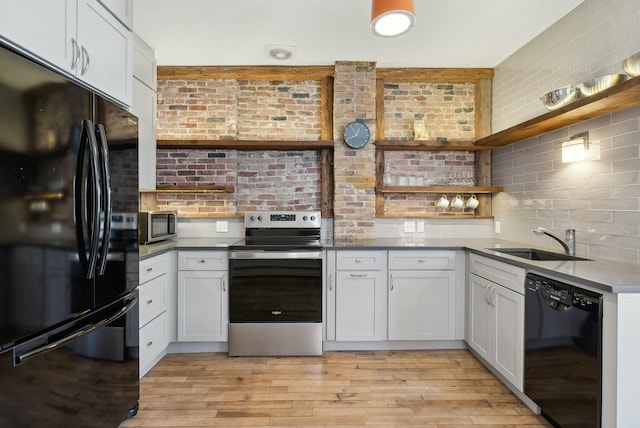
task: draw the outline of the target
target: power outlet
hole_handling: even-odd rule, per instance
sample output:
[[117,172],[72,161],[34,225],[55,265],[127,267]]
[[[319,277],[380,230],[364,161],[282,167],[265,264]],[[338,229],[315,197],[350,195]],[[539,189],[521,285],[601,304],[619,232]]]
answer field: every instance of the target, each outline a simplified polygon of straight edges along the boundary
[[416,224],[416,231],[419,233],[421,233],[425,231],[425,226],[424,221],[418,221]]
[[405,221],[404,224],[404,232],[407,233],[412,233],[416,232],[416,225],[415,221]]
[[228,221],[216,221],[216,232],[220,232],[224,233],[228,232]]
[[496,234],[500,234],[501,232],[501,223],[498,221],[494,221],[494,230]]

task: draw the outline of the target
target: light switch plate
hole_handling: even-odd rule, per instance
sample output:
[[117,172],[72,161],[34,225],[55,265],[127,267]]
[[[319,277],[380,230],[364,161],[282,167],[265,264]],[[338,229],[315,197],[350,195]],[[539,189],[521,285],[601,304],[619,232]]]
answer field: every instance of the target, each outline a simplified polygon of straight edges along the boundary
[[416,231],[416,226],[415,221],[405,221],[404,224],[404,232],[407,233],[412,233]]
[[500,234],[501,232],[501,223],[498,221],[494,221],[494,229],[496,234]]
[[420,233],[425,231],[425,226],[424,221],[417,221],[416,226],[416,231]]
[[216,221],[216,232],[228,232],[228,221]]

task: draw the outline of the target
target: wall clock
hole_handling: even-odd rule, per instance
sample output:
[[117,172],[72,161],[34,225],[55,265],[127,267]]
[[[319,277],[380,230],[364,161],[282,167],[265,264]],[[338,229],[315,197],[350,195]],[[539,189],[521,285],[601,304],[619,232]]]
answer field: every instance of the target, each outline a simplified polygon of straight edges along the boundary
[[354,121],[346,125],[343,134],[345,144],[351,148],[356,149],[363,148],[369,141],[370,137],[370,133],[369,129],[365,123],[358,121]]

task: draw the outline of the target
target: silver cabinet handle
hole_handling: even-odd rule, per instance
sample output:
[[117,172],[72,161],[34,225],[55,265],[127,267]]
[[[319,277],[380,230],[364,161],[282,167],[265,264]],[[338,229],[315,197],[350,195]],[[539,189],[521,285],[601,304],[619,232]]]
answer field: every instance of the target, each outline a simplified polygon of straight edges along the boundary
[[222,283],[222,291],[225,292],[226,292],[226,281],[224,277],[221,279]]
[[419,259],[419,263],[425,263],[426,261],[426,259]]
[[488,285],[485,287],[484,293],[485,301],[488,305],[491,305],[488,295],[490,288],[492,286]]
[[198,261],[200,262],[198,263],[204,264],[202,263],[206,263],[206,261],[204,259],[202,259]]
[[153,301],[151,298],[149,301],[148,299],[146,303],[148,304],[152,304],[153,302]]
[[392,274],[390,274],[390,291],[393,291],[394,289],[394,279]]
[[361,263],[362,261],[362,260],[358,258],[356,259],[355,260],[356,263]]
[[72,47],[72,60],[71,69],[75,69],[77,67],[80,57],[80,53],[78,44],[74,37],[71,39]]
[[361,278],[366,277],[369,275],[367,274],[352,274],[354,273],[350,274],[350,276],[356,278]]
[[332,291],[332,275],[333,274],[329,273],[328,278],[329,287],[329,291]]
[[496,286],[493,286],[490,294],[491,306],[495,307],[495,300]]
[[153,341],[148,341],[150,342],[147,342],[146,346],[149,347],[153,344]]
[[84,75],[88,69],[90,64],[90,58],[88,52],[85,48],[84,46],[81,47],[82,59],[82,64],[81,75]]
[[146,271],[148,272],[150,272],[154,269],[152,268],[147,268]]

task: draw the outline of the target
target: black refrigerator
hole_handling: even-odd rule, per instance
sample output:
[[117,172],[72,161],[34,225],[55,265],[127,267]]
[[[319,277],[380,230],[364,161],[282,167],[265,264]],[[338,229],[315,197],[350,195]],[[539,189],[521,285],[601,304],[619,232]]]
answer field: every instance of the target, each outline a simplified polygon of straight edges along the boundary
[[57,73],[0,44],[0,427],[117,427],[125,418],[134,416],[138,409],[139,386],[137,285],[138,281],[138,178],[137,119],[125,110]]

